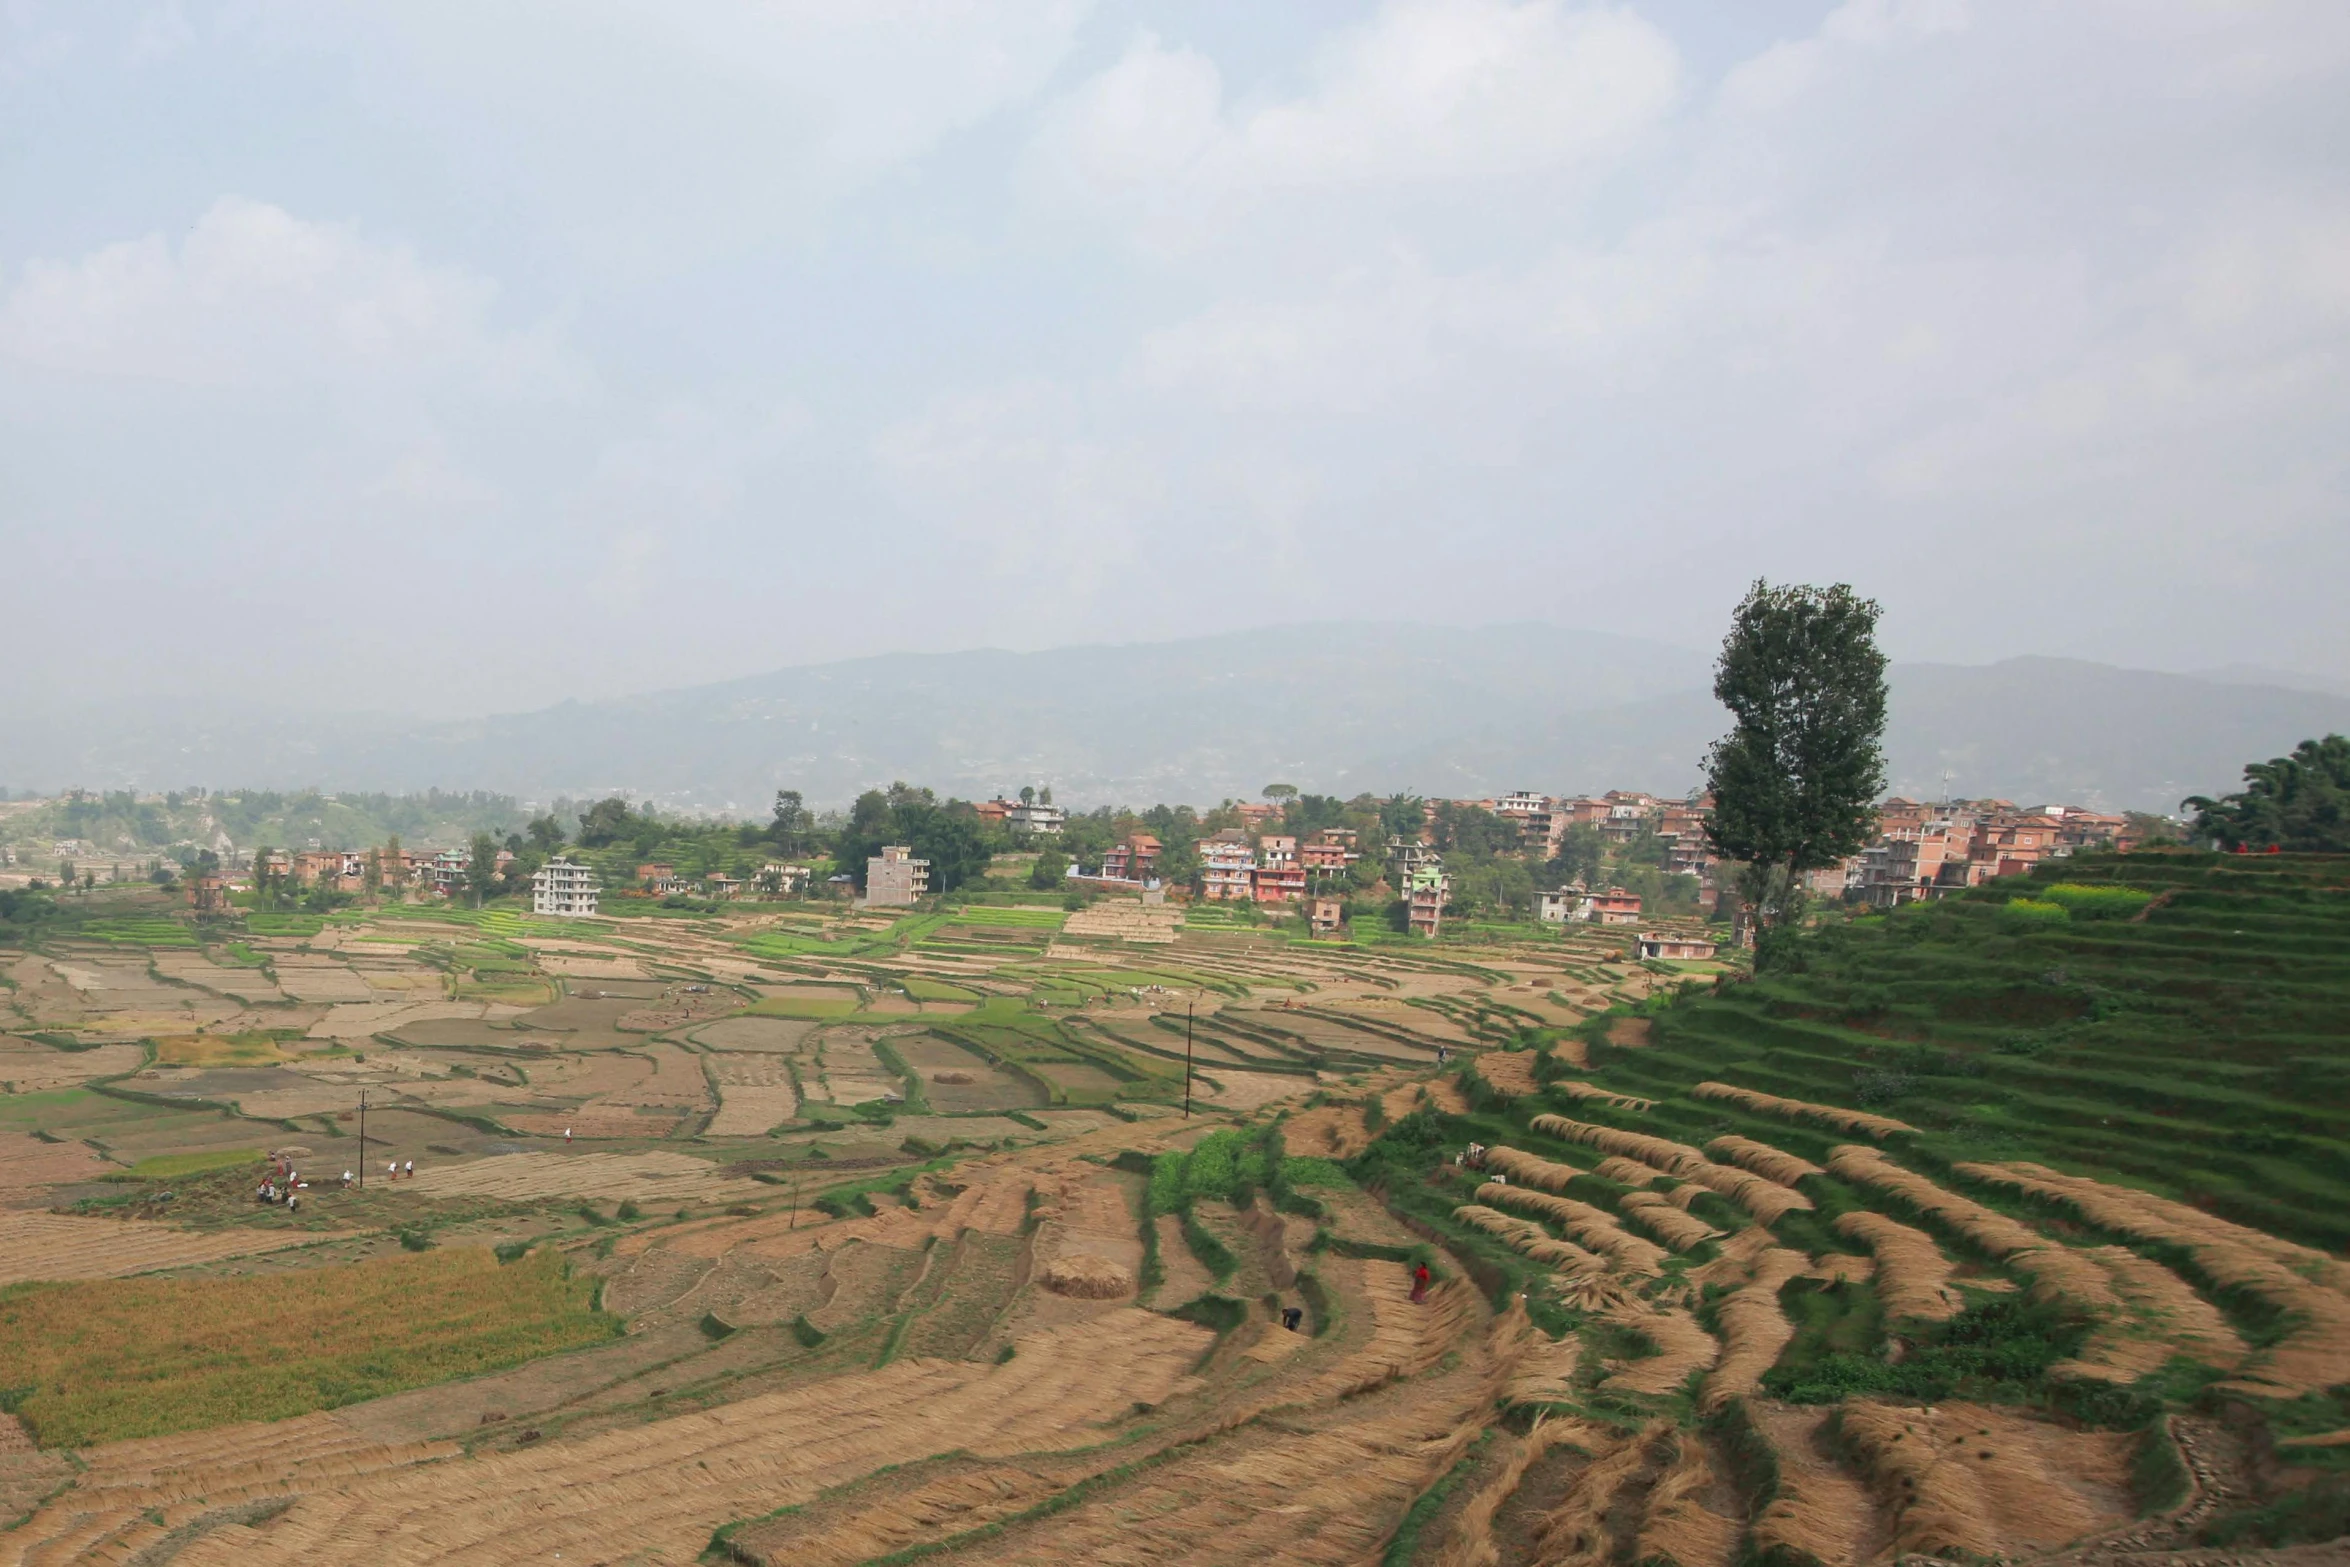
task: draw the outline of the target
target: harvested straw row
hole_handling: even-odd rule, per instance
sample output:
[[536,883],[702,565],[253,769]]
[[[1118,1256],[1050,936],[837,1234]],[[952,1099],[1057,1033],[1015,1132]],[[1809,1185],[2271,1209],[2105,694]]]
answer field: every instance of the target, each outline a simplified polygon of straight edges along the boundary
[[1560,1079],[1550,1086],[1561,1095],[1578,1100],[1599,1102],[1630,1110],[1644,1112],[1654,1109],[1654,1100],[1609,1091],[1585,1081],[1574,1079]]
[[1581,1359],[1582,1347],[1580,1337],[1571,1333],[1563,1339],[1553,1340],[1538,1335],[1522,1354],[1500,1398],[1505,1405],[1535,1405],[1575,1402],[1574,1378]]
[[1699,1168],[1685,1172],[1688,1180],[1718,1193],[1744,1209],[1761,1224],[1770,1225],[1790,1211],[1810,1211],[1814,1205],[1809,1197],[1748,1171],[1725,1165],[1707,1164]]
[[1751,1279],[1718,1305],[1717,1314],[1724,1342],[1720,1360],[1705,1384],[1701,1406],[1708,1413],[1717,1413],[1735,1399],[1759,1392],[1763,1375],[1773,1366],[1794,1336],[1794,1329],[1779,1307],[1779,1290],[1808,1266],[1806,1256],[1789,1248],[1772,1247],[1759,1258]]
[[1740,1522],[1704,1507],[1703,1496],[1716,1485],[1717,1475],[1704,1444],[1694,1433],[1680,1433],[1676,1459],[1650,1490],[1632,1558],[1640,1563],[1665,1562],[1680,1567],[1728,1567],[1741,1532]]
[[2005,1410],[1952,1401],[1923,1410],[1860,1400],[1843,1406],[1839,1424],[1847,1446],[1881,1497],[1895,1505],[1894,1544],[1896,1552],[2011,1560],[2041,1556],[2066,1542],[2125,1521],[2128,1511],[2096,1496],[2124,1481],[2140,1438],[2132,1433],[2070,1431]]
[[1575,1480],[1564,1499],[1540,1522],[1532,1559],[1536,1567],[1553,1567],[1606,1561],[1612,1542],[1607,1520],[1622,1490],[1646,1464],[1649,1445],[1671,1427],[1661,1419],[1635,1437],[1621,1439],[1615,1446],[1597,1455]]
[[1904,1551],[1987,1559],[2002,1555],[1986,1501],[1963,1465],[1941,1461],[1930,1420],[1918,1418],[1913,1412],[1870,1401],[1854,1401],[1843,1406],[1840,1432],[1880,1494],[1896,1500],[1895,1544]]
[[1696,1148],[1662,1139],[1547,1114],[1534,1117],[1530,1125],[1538,1132],[1638,1160],[1680,1178],[1699,1183],[1743,1207],[1759,1221],[1768,1225],[1789,1211],[1810,1210],[1810,1199],[1735,1167],[1715,1164]]
[[1694,1372],[1709,1368],[1717,1357],[1719,1345],[1685,1312],[1634,1306],[1607,1314],[1606,1320],[1614,1325],[1628,1328],[1658,1347],[1659,1354],[1627,1362],[1601,1385],[1608,1390],[1657,1395],[1677,1392]]
[[1598,1452],[1617,1439],[1617,1434],[1604,1427],[1570,1419],[1545,1418],[1538,1419],[1524,1438],[1509,1438],[1508,1456],[1501,1470],[1465,1504],[1445,1545],[1437,1557],[1438,1567],[1501,1567],[1501,1553],[1490,1532],[1494,1513],[1516,1492],[1530,1466],[1553,1447],[1564,1445]]
[[2227,1372],[2240,1367],[2249,1349],[2217,1309],[2168,1268],[2119,1246],[2091,1248],[2084,1254],[2104,1271],[2125,1309],[2100,1323],[2077,1360],[2058,1364],[2054,1373],[2127,1382],[2160,1369],[2175,1353]]
[[1880,1299],[1889,1318],[1944,1321],[1961,1311],[1963,1301],[1949,1283],[1953,1266],[1928,1234],[1868,1210],[1855,1210],[1839,1216],[1834,1225],[1838,1233],[1866,1244],[1878,1262],[1875,1277]]
[[1573,1272],[1605,1270],[1605,1260],[1576,1245],[1553,1238],[1535,1224],[1480,1204],[1457,1206],[1453,1215],[1466,1224],[1492,1235],[1515,1250],[1536,1261]]
[[1704,1081],[1691,1088],[1692,1096],[1736,1104],[1757,1112],[1813,1122],[1840,1131],[1883,1138],[1895,1132],[1915,1131],[1908,1124],[1889,1117],[1777,1096],[1716,1081]]
[[[2342,1293],[2343,1270],[2324,1254],[2148,1194],[2026,1164],[2004,1165],[1958,1165],[1963,1173],[2069,1203],[2094,1223],[2143,1238],[2186,1245],[2200,1268],[2220,1285],[2239,1287],[2257,1295],[2297,1320],[2281,1340],[2244,1364],[2243,1375],[2221,1387],[2268,1397],[2295,1397],[2350,1381],[2350,1296]],[[2216,1365],[2240,1344],[2190,1291],[2171,1289],[2128,1264],[2117,1264],[2116,1293],[2135,1307],[2141,1301],[2180,1330],[2170,1338],[2182,1352]]]
[[1486,1148],[1483,1156],[1485,1167],[1498,1172],[1523,1185],[1537,1187],[1550,1191],[1563,1191],[1570,1181],[1586,1173],[1577,1167],[1556,1163],[1505,1145]]
[[1839,1176],[1893,1194],[2033,1278],[2033,1293],[2042,1299],[2063,1298],[2102,1313],[2123,1309],[2104,1271],[2086,1257],[2019,1222],[1938,1185],[1928,1179],[1893,1163],[1875,1148],[1843,1144],[1831,1152],[1828,1169]]
[[1799,1157],[1767,1144],[1734,1135],[1725,1135],[1705,1144],[1707,1154],[1786,1186],[1793,1187],[1803,1179],[1824,1173],[1819,1167]]
[[1617,1183],[1637,1187],[1648,1187],[1657,1177],[1658,1172],[1646,1165],[1619,1155],[1610,1155],[1599,1163],[1592,1173]]
[[1625,1195],[1619,1204],[1627,1217],[1657,1236],[1674,1251],[1686,1251],[1719,1233],[1712,1226],[1674,1206],[1668,1197],[1651,1192],[1637,1191]]
[[1671,1174],[1683,1174],[1686,1168],[1704,1166],[1709,1162],[1698,1149],[1661,1138],[1580,1121],[1553,1114],[1534,1116],[1529,1125],[1537,1132],[1598,1149],[1604,1153],[1624,1155]]
[[1487,1182],[1476,1194],[1482,1203],[1499,1203],[1552,1220],[1565,1230],[1570,1237],[1594,1251],[1607,1255],[1620,1271],[1656,1274],[1666,1254],[1661,1247],[1624,1229],[1614,1216],[1592,1205],[1524,1187]]
[[1748,1414],[1771,1448],[1778,1477],[1777,1492],[1751,1527],[1756,1557],[1768,1560],[1775,1555],[1822,1563],[1826,1567],[1855,1567],[1862,1559],[1875,1508],[1866,1488],[1840,1465],[1827,1459],[1817,1442],[1829,1411],[1748,1405]]

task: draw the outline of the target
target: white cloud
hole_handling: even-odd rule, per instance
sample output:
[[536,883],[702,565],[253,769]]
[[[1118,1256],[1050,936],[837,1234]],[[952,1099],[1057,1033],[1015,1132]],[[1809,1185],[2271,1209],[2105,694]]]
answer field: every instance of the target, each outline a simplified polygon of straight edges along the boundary
[[404,247],[373,244],[353,225],[307,221],[267,203],[225,196],[208,209],[175,247],[160,233],[104,246],[74,261],[29,261],[0,304],[0,359],[37,369],[218,387],[315,383],[352,384],[453,374],[487,390],[541,393],[576,389],[579,374],[548,343],[529,334],[500,331],[490,322],[494,285],[459,269],[427,265]]
[[1137,219],[1154,242],[1182,241],[1283,192],[1382,190],[1550,174],[1605,162],[1666,116],[1681,90],[1680,60],[1668,37],[1627,9],[1569,6],[1560,0],[1392,0],[1364,24],[1337,35],[1316,56],[1304,92],[1263,103],[1229,103],[1214,62],[1145,33],[1119,61],[1058,103],[1038,140],[1037,163],[1043,178]]

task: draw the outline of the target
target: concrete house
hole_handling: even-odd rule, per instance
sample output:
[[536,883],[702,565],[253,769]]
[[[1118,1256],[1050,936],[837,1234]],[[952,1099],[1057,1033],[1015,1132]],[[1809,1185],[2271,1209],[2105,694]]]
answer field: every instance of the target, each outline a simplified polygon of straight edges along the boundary
[[598,885],[592,868],[558,856],[534,873],[532,880],[532,905],[534,914],[557,917],[595,917],[598,912]]

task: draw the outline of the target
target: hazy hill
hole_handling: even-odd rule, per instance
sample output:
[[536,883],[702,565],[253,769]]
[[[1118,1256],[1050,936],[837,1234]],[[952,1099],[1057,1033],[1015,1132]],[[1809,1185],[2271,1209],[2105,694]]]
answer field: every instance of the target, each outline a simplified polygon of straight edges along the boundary
[[[1475,797],[1523,786],[1564,793],[1618,786],[1685,791],[1727,718],[1710,698],[1708,653],[1531,623],[1466,630],[1395,624],[1292,626],[1164,643],[861,658],[696,687],[456,723],[350,716],[311,721],[235,712],[70,716],[0,728],[0,782],[14,788],[217,785],[494,789],[536,799],[618,790],[683,806],[762,812],[777,786],[829,805],[896,777],[972,798],[1046,781],[1066,803],[1212,801],[1281,780],[1328,793],[1402,789]],[[2184,794],[2232,788],[2245,759],[2279,754],[2308,735],[2350,728],[2350,697],[2040,657],[1985,666],[1895,665],[1889,748],[1895,789],[1916,795],[1957,793],[2167,810]]]

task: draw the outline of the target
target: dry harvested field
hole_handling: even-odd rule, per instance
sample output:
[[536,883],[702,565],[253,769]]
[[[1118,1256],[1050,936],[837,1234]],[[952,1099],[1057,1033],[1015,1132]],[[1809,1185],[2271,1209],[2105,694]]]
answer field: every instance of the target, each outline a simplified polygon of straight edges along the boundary
[[304,1234],[236,1229],[202,1232],[141,1220],[96,1219],[17,1211],[0,1213],[0,1285],[36,1280],[100,1279],[195,1266],[303,1244],[315,1238]]

